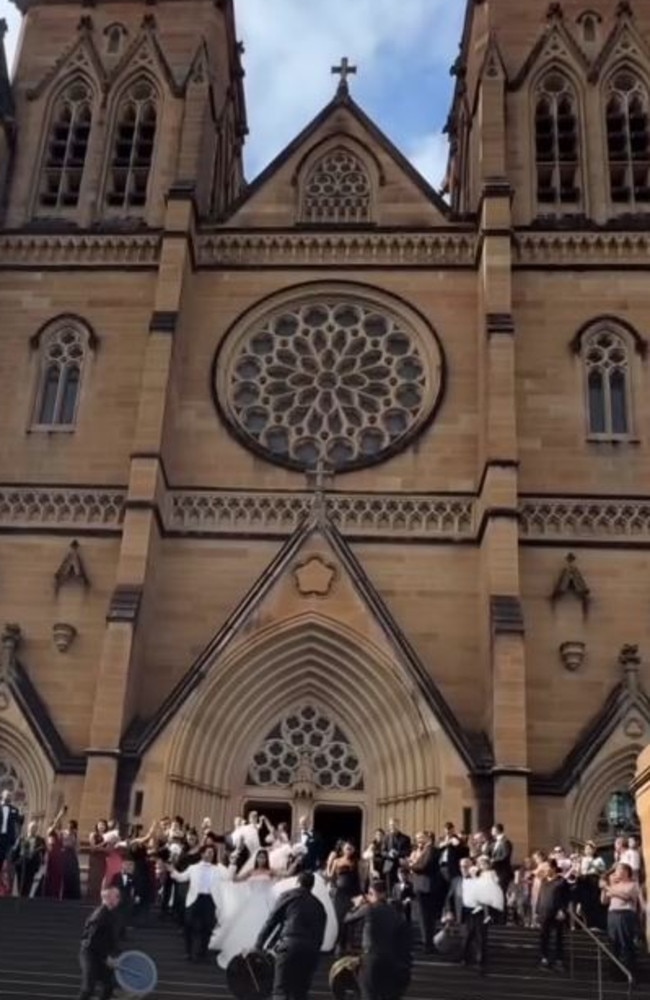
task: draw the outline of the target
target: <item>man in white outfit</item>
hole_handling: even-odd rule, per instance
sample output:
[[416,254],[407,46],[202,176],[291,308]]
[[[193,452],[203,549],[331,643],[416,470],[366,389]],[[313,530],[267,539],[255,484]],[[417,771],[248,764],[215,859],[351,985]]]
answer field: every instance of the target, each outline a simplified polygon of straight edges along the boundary
[[220,891],[219,884],[223,875],[216,863],[217,859],[215,847],[206,844],[201,851],[201,861],[188,867],[184,872],[178,872],[170,867],[169,871],[172,879],[177,882],[190,882],[186,899],[184,931],[187,961],[202,961],[207,957],[208,945],[215,924],[220,903]]

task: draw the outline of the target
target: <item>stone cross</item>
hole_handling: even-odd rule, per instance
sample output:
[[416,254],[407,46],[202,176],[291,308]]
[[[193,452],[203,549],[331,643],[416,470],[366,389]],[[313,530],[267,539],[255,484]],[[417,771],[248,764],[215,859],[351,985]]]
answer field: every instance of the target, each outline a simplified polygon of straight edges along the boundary
[[347,95],[349,91],[348,80],[349,75],[357,75],[357,67],[351,65],[348,57],[343,57],[339,66],[333,66],[331,70],[332,74],[340,76],[340,79],[337,91],[339,95]]
[[312,511],[320,522],[326,517],[327,504],[326,491],[331,482],[332,471],[326,465],[322,458],[323,457],[319,457],[315,470],[308,472],[308,483],[309,487],[313,492],[313,496],[311,505]]

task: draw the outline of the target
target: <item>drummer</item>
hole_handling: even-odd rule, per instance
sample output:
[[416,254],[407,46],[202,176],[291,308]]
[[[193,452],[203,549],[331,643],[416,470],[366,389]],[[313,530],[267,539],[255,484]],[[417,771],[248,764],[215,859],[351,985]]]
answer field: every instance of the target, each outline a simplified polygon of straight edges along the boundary
[[114,991],[114,977],[113,972],[116,956],[119,950],[119,927],[117,917],[117,909],[120,904],[120,892],[116,887],[104,889],[101,893],[101,904],[87,919],[82,933],[79,958],[82,975],[82,982],[78,1000],[88,1000],[95,995],[95,988],[100,985],[100,1000],[110,1000]]
[[277,941],[272,1000],[306,1000],[318,963],[325,932],[327,918],[325,908],[312,892],[315,880],[313,872],[303,871],[297,877],[298,887],[282,894],[257,938],[256,948],[261,951],[272,937]]
[[409,984],[411,971],[410,930],[403,915],[387,900],[385,882],[377,879],[371,885],[367,899],[345,917],[347,924],[363,921],[362,949],[363,953],[360,978],[362,1000],[400,1000]]

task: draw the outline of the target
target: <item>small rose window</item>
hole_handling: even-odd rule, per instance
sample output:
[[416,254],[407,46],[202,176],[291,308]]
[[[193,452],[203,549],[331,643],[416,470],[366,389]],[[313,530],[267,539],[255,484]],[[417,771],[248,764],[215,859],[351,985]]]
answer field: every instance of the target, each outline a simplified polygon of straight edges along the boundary
[[274,310],[228,341],[215,366],[217,397],[221,410],[247,444],[269,460],[303,470],[314,469],[321,463],[337,471],[374,464],[406,445],[434,411],[441,392],[443,361],[439,345],[431,329],[418,329],[406,318],[381,305],[344,295],[324,295]]

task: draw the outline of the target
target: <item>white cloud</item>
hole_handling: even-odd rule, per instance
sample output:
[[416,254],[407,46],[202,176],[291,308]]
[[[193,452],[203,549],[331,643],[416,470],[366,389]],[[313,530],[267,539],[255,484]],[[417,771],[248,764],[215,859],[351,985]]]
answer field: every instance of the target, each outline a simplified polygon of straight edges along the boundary
[[445,177],[449,150],[447,136],[440,132],[433,132],[426,135],[416,137],[406,150],[406,154],[416,168],[432,185],[436,190],[440,190]]
[[[335,85],[329,68],[346,54],[360,69],[351,87],[370,113],[379,113],[390,104],[391,88],[403,73],[440,71],[441,80],[453,58],[458,44],[465,0],[235,0],[238,33],[245,43],[246,92],[251,134],[247,144],[248,173],[254,177],[299,131],[333,95]],[[432,132],[407,138],[405,152],[437,187],[443,178],[445,153],[443,137]],[[11,65],[18,37],[20,20],[13,2],[0,0],[0,15],[9,22],[7,48]],[[413,96],[414,101],[431,99],[419,89]]]
[[360,76],[353,84],[353,93],[390,90],[390,82],[406,65],[411,73],[415,64],[425,71],[438,66],[442,73],[451,62],[459,40],[459,24],[465,0],[296,0],[239,0],[237,8],[238,30],[246,45],[247,93],[252,136],[249,146],[249,162],[254,172],[269,161],[332,96],[334,89],[329,67],[345,55],[358,64]]

